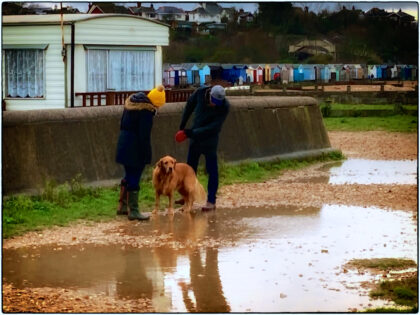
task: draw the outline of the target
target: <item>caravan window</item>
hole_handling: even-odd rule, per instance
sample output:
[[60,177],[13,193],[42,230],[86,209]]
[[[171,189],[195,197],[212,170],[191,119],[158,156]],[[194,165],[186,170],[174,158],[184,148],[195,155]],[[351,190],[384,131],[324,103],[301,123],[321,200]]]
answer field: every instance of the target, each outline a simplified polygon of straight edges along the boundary
[[102,49],[87,49],[87,92],[95,92],[111,90],[114,91],[128,91],[149,90],[153,89],[155,76],[154,71],[155,68],[154,51],[130,50]]
[[6,97],[13,98],[40,98],[44,97],[44,84],[45,80],[44,61],[44,49],[4,49],[5,65],[5,81]]

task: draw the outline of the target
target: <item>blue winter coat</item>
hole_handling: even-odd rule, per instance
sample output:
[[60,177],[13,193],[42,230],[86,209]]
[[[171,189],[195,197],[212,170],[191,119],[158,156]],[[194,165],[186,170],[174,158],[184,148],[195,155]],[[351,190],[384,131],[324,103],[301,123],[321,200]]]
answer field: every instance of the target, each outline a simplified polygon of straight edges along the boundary
[[[198,88],[189,98],[184,109],[180,126],[180,130],[185,130],[186,134],[190,140],[190,144],[198,147],[204,153],[211,153],[216,152],[218,145],[220,132],[223,124],[229,112],[230,105],[227,99],[225,97],[223,105],[217,106],[209,106],[209,95],[211,87],[205,86],[204,87]],[[194,111],[194,121],[191,129],[185,129],[188,120]]]
[[152,105],[150,101],[144,93],[137,93],[126,100],[125,106],[121,120],[120,127],[120,133],[117,145],[116,162],[127,166],[138,167],[143,164],[150,164],[152,156],[151,143],[151,133],[153,122],[153,118],[156,112],[156,108]]

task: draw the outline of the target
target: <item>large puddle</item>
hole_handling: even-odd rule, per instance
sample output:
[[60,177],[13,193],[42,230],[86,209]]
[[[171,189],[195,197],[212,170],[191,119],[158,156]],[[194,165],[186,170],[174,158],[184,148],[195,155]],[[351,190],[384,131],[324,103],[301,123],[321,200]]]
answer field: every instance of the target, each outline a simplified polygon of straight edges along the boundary
[[176,214],[172,220],[165,216],[159,216],[146,224],[128,224],[122,233],[140,238],[153,233],[157,235],[169,235],[172,240],[190,244],[185,248],[163,246],[156,248],[134,248],[127,246],[42,246],[35,249],[13,249],[3,250],[3,281],[19,287],[48,287],[76,289],[91,294],[104,294],[122,299],[150,298],[157,312],[346,312],[350,309],[358,309],[386,305],[382,300],[370,300],[367,291],[360,288],[361,281],[372,280],[374,276],[369,274],[359,274],[355,271],[344,272],[342,266],[352,258],[380,258],[384,257],[407,258],[417,261],[417,240],[416,223],[411,212],[332,205],[326,205],[321,208],[287,208],[267,209],[261,208],[219,209],[214,213]]
[[395,161],[379,160],[350,159],[345,161],[339,166],[335,166],[330,169],[329,183],[332,184],[408,184],[413,185],[417,184],[417,173],[418,175],[417,161],[405,160],[393,160]]

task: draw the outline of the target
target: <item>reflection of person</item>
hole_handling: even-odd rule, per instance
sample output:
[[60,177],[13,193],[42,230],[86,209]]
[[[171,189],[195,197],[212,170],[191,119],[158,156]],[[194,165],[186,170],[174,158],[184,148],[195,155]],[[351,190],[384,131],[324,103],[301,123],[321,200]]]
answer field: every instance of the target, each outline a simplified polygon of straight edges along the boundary
[[139,182],[145,166],[151,162],[151,134],[153,119],[158,107],[162,106],[165,102],[165,91],[161,85],[156,88],[151,90],[147,96],[142,92],[137,93],[132,95],[126,99],[120,125],[120,133],[117,146],[117,152],[116,161],[124,166],[125,176],[121,181],[119,205],[117,210],[117,214],[128,214],[128,220],[146,220],[150,217],[140,213],[138,208]]
[[[214,87],[205,86],[197,89],[189,98],[184,109],[179,130],[175,136],[176,142],[181,142],[190,137],[189,148],[187,162],[194,170],[197,174],[197,168],[201,154],[205,155],[206,163],[206,169],[209,176],[208,183],[208,194],[207,203],[202,209],[203,211],[214,210],[216,206],[216,195],[218,187],[218,174],[217,151],[219,136],[222,126],[228,114],[230,105],[225,96],[225,91],[223,87],[219,85],[212,86]],[[185,129],[187,123],[193,111],[195,114],[194,121],[191,129]],[[175,203],[183,203],[181,200]]]
[[[183,300],[188,312],[217,312],[219,313],[230,312],[230,308],[223,294],[222,287],[218,267],[218,248],[206,248],[206,257],[204,267],[202,264],[199,249],[189,255],[190,263],[190,275],[191,283],[187,284],[183,282],[179,284],[182,290]],[[195,298],[195,304],[188,295],[188,293],[192,288]]]
[[153,294],[154,284],[152,279],[147,274],[146,270],[147,266],[153,265],[153,255],[146,249],[134,249],[121,256],[124,258],[123,270],[116,275],[116,292],[118,297],[122,299],[133,299],[146,298],[150,300],[153,298]]

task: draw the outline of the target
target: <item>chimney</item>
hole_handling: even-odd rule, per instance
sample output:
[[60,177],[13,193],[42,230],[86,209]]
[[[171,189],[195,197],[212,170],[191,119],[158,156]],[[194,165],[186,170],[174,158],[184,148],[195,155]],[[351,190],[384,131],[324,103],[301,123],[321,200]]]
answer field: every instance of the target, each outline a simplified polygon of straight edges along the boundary
[[140,8],[141,6],[141,2],[137,2],[137,7]]
[[150,8],[154,9],[153,2],[150,6]]

